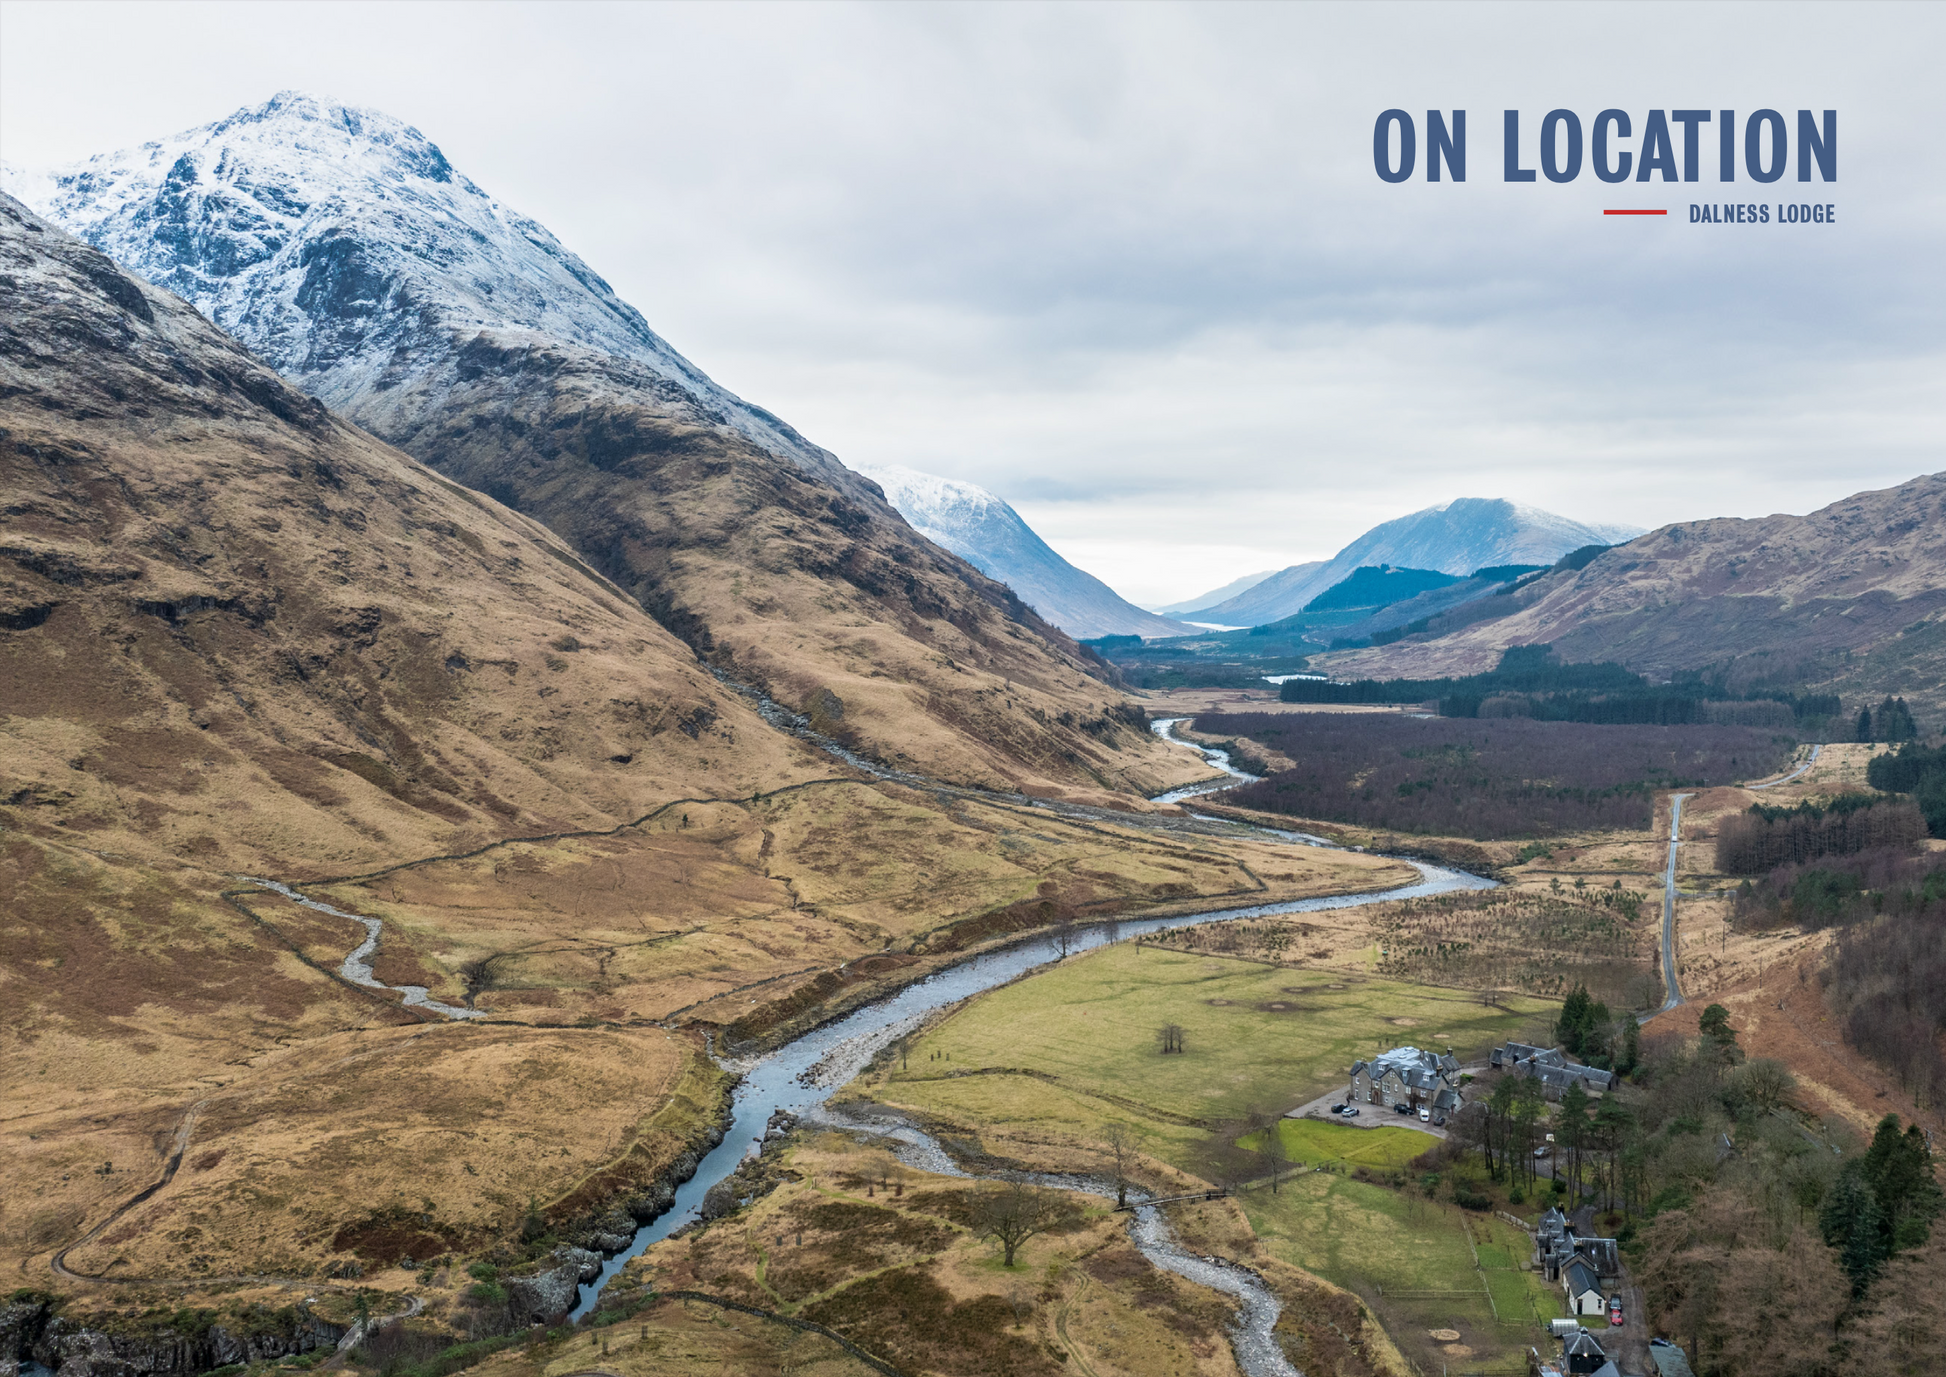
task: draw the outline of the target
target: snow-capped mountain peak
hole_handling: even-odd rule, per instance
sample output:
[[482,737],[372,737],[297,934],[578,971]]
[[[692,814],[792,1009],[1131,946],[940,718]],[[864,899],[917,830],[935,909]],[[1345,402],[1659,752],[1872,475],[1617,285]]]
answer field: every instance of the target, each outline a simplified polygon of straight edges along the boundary
[[1116,633],[1156,637],[1182,635],[1188,629],[1128,603],[1100,580],[1071,564],[1044,542],[1008,503],[982,487],[894,465],[859,468],[882,487],[888,501],[922,534],[1010,587],[1043,618],[1080,639]]
[[606,282],[537,222],[516,212],[457,172],[434,143],[395,116],[287,90],[211,124],[44,173],[5,168],[5,189],[153,282],[174,291],[327,403],[360,414],[356,402],[410,381],[431,337],[477,336],[501,350],[566,345],[639,365],[686,395],[705,421],[737,430],[769,451],[818,468],[836,462],[775,418],[721,388],[664,341]]

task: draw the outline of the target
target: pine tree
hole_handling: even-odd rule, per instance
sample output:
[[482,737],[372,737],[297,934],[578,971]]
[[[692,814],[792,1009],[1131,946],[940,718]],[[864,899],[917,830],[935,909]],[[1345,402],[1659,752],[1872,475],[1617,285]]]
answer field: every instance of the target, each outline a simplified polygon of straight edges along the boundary
[[1703,1051],[1714,1054],[1723,1065],[1733,1065],[1742,1059],[1743,1053],[1737,1042],[1737,1032],[1729,1026],[1729,1011],[1721,1004],[1710,1004],[1699,1018],[1699,1030],[1703,1039]]
[[1899,1116],[1890,1113],[1881,1120],[1864,1160],[1863,1172],[1880,1206],[1883,1251],[1887,1255],[1917,1247],[1928,1239],[1931,1221],[1942,1211],[1942,1193],[1933,1176],[1930,1152],[1920,1128],[1916,1123],[1901,1133]]
[[1908,705],[1902,697],[1895,699],[1888,696],[1879,707],[1874,717],[1874,735],[1885,742],[1895,744],[1914,739],[1918,733]]
[[1556,1139],[1565,1154],[1569,1190],[1574,1204],[1578,1204],[1581,1197],[1582,1153],[1590,1135],[1591,1124],[1588,1115],[1591,1099],[1577,1080],[1564,1093],[1555,1126]]
[[1555,1030],[1556,1040],[1572,1055],[1580,1057],[1590,1011],[1590,998],[1584,984],[1578,983],[1565,999]]
[[1872,727],[1872,718],[1868,708],[1861,707],[1856,723],[1854,734],[1854,740],[1865,743],[1873,742]]
[[1860,1158],[1845,1164],[1826,1197],[1820,1213],[1820,1228],[1826,1243],[1838,1251],[1840,1266],[1852,1280],[1855,1295],[1863,1293],[1885,1258],[1883,1215]]
[[1625,1014],[1622,1028],[1623,1048],[1621,1061],[1615,1069],[1623,1074],[1627,1074],[1633,1071],[1639,1063],[1639,1046],[1640,1026],[1633,1012]]

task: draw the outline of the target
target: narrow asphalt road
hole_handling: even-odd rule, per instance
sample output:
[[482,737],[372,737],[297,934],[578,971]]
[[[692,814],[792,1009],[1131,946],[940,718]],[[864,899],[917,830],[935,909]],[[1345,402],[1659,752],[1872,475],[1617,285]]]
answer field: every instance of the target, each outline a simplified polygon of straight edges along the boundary
[[1780,777],[1759,783],[1748,784],[1743,787],[1753,790],[1760,790],[1779,786],[1797,778],[1809,771],[1816,764],[1822,749],[1822,744],[1814,744],[1805,763],[1794,770]]
[[[1671,796],[1671,818],[1667,867],[1665,872],[1664,915],[1662,939],[1662,959],[1666,998],[1659,1012],[1666,1012],[1684,1003],[1678,982],[1675,937],[1676,902],[1678,895],[1676,883],[1676,868],[1683,802],[1694,794],[1678,793]],[[1817,763],[1823,744],[1814,744],[1806,761],[1794,770],[1775,779],[1742,786],[1754,791],[1778,786],[1802,776]]]
[[1684,1002],[1678,985],[1675,949],[1676,869],[1683,801],[1694,795],[1687,793],[1677,793],[1671,796],[1671,819],[1667,869],[1665,875],[1664,917],[1662,940],[1662,952],[1666,997],[1660,1011],[1675,1009]]

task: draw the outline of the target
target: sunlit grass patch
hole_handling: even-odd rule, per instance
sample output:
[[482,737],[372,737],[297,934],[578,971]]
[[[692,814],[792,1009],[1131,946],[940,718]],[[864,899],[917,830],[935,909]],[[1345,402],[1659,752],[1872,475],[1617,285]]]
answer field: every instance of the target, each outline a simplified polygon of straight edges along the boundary
[[[998,1122],[1047,1113],[1152,1124],[1240,1117],[1254,1107],[1279,1113],[1330,1089],[1344,1078],[1352,1061],[1404,1042],[1465,1053],[1504,1038],[1548,1006],[1537,1000],[1510,999],[1511,1009],[1488,1007],[1460,992],[1120,944],[1089,953],[978,998],[919,1038],[882,1093],[907,1104],[949,1098]],[[1024,1077],[1008,1077],[989,1088],[935,1088],[939,1077],[978,1081],[966,1072],[1015,1068],[1054,1077],[1058,1087],[1094,1098],[1095,1108],[1070,1095],[1060,1109]],[[1168,1021],[1186,1029],[1186,1050],[1162,1055],[1154,1031]]]

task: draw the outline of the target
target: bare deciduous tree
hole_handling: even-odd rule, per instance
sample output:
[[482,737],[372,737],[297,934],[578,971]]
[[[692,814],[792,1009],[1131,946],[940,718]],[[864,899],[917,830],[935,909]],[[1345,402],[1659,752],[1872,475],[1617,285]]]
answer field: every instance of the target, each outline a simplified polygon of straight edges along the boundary
[[1278,1193],[1280,1177],[1289,1161],[1288,1152],[1281,1131],[1281,1116],[1252,1108],[1248,1116],[1252,1132],[1259,1135],[1260,1143],[1258,1150],[1269,1166],[1273,1193]]
[[1772,1059],[1763,1058],[1750,1061],[1732,1074],[1731,1083],[1734,1092],[1759,1113],[1769,1113],[1782,1105],[1795,1087],[1795,1079],[1783,1063]]
[[1064,1224],[1076,1216],[1075,1208],[1065,1193],[1040,1186],[1015,1173],[984,1184],[973,1195],[971,1213],[972,1228],[977,1237],[995,1239],[1003,1248],[1003,1265],[1012,1268],[1018,1248],[1030,1238]]
[[1110,1159],[1117,1191],[1118,1208],[1126,1207],[1131,1171],[1137,1159],[1139,1139],[1133,1128],[1125,1122],[1115,1121],[1108,1124],[1103,1133],[1102,1141]]
[[1162,1025],[1155,1031],[1162,1054],[1181,1053],[1186,1050],[1186,1030],[1178,1023],[1170,1022]]

